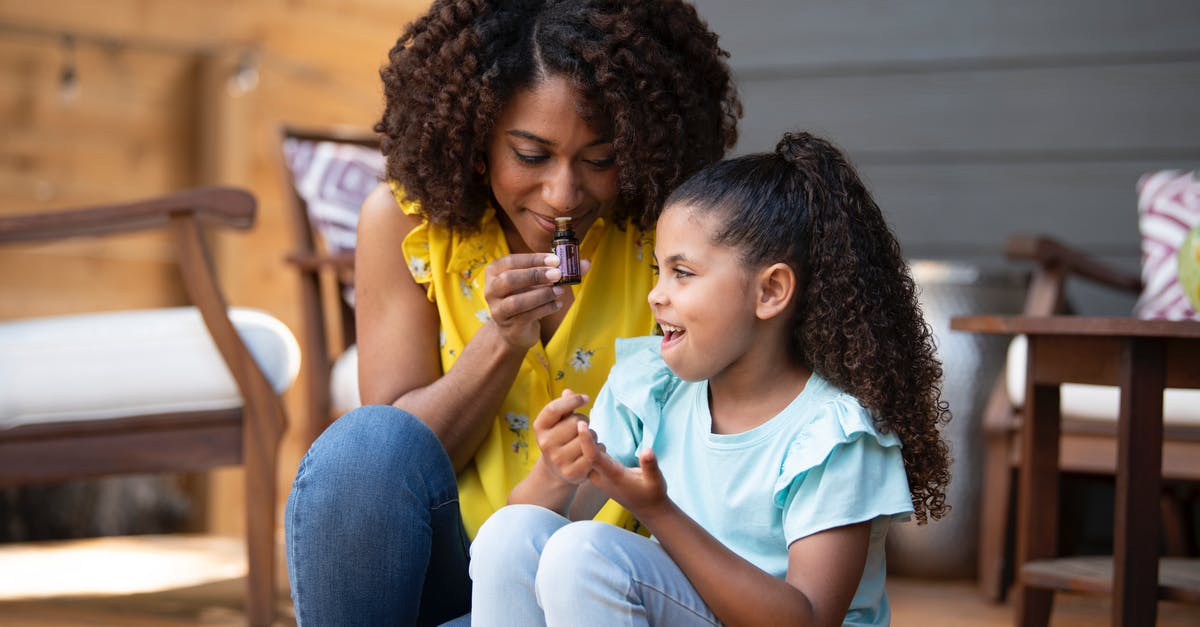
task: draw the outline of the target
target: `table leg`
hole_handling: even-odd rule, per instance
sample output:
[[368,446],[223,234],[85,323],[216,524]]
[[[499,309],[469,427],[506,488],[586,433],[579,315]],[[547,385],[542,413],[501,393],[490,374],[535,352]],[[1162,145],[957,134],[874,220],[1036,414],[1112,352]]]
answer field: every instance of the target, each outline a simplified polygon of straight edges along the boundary
[[1128,338],[1123,342],[1120,367],[1121,396],[1118,429],[1118,453],[1115,498],[1112,625],[1120,627],[1155,624],[1161,515],[1160,508],[1163,426],[1162,417],[1165,380],[1165,345],[1161,340],[1149,338]]
[[1053,591],[1025,585],[1020,575],[1020,567],[1030,560],[1055,557],[1057,553],[1059,488],[1060,389],[1057,384],[1038,383],[1039,377],[1034,368],[1036,354],[1041,344],[1038,338],[1029,337],[1026,382],[1026,398],[1021,435],[1022,456],[1019,477],[1017,536],[1017,587],[1015,620],[1018,627],[1042,627],[1048,624],[1053,602]]

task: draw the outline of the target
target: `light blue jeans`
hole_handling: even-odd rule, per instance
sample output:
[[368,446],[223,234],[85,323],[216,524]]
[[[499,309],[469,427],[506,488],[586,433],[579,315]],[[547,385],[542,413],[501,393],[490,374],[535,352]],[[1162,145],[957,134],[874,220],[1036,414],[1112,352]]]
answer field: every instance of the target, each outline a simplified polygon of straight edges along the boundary
[[609,524],[595,521],[571,522],[548,509],[530,505],[515,505],[502,508],[486,521],[471,546],[470,573],[473,580],[472,626],[554,625],[589,626],[653,625],[684,626],[711,626],[720,624],[680,569],[657,542]]
[[436,625],[468,613],[472,586],[468,574],[468,541],[461,520],[455,474],[448,456],[431,429],[410,414],[390,406],[366,406],[340,417],[316,440],[300,464],[286,505],[285,532],[289,580],[298,624],[307,627],[371,625]]

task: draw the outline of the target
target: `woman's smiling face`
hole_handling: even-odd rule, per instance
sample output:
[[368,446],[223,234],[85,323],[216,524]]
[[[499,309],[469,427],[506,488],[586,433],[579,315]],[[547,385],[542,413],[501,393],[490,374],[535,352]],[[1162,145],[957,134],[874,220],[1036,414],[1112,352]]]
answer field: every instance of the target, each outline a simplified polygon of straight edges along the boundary
[[512,252],[549,252],[555,226],[554,217],[572,216],[574,230],[581,240],[597,218],[609,216],[620,194],[612,138],[597,133],[578,113],[579,93],[566,78],[552,76],[531,89],[516,92],[504,109],[493,130],[488,149],[488,173],[493,196],[502,213],[500,217]]
[[750,350],[754,340],[755,302],[749,274],[736,249],[712,243],[718,217],[711,213],[698,214],[686,205],[669,205],[659,218],[656,235],[655,254],[659,276],[656,284],[647,297],[657,322],[664,332],[661,350],[665,362],[678,377],[691,381],[715,378],[725,372]]

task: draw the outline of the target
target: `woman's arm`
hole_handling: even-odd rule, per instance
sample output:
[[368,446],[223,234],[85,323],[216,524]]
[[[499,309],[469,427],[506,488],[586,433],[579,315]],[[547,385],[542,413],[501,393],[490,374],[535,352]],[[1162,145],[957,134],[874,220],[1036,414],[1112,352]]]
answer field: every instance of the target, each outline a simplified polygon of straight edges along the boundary
[[870,523],[866,522],[830,529],[793,542],[789,548],[789,567],[786,581],[777,579],[727,548],[675,505],[667,496],[665,484],[652,450],[639,455],[639,468],[626,468],[596,447],[593,439],[580,431],[583,448],[594,469],[589,479],[599,488],[631,511],[651,532],[681,569],[712,611],[726,625],[763,625],[836,626],[842,624],[865,567],[870,537]]
[[[498,320],[489,321],[472,337],[450,371],[442,375],[438,345],[439,319],[436,305],[428,300],[425,287],[416,283],[409,270],[400,242],[420,221],[403,213],[397,205],[389,186],[381,183],[364,202],[359,219],[356,255],[356,319],[359,353],[359,388],[364,404],[391,404],[409,411],[430,426],[448,452],[456,471],[466,466],[485,437],[491,420],[514,380],[528,348],[537,337],[537,321],[556,309],[550,289],[508,280],[497,300],[505,314]],[[531,282],[537,279],[531,266],[525,273]]]

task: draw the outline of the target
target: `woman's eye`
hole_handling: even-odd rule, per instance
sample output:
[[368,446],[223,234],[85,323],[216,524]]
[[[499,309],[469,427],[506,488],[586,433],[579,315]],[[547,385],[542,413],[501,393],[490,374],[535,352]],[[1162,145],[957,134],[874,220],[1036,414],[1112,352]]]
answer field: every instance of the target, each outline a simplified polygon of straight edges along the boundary
[[520,162],[531,164],[539,164],[544,162],[548,159],[548,155],[538,154],[529,154],[514,150],[514,154]]
[[613,167],[615,164],[615,159],[614,155],[606,158],[587,160],[587,163],[598,169],[607,169]]

